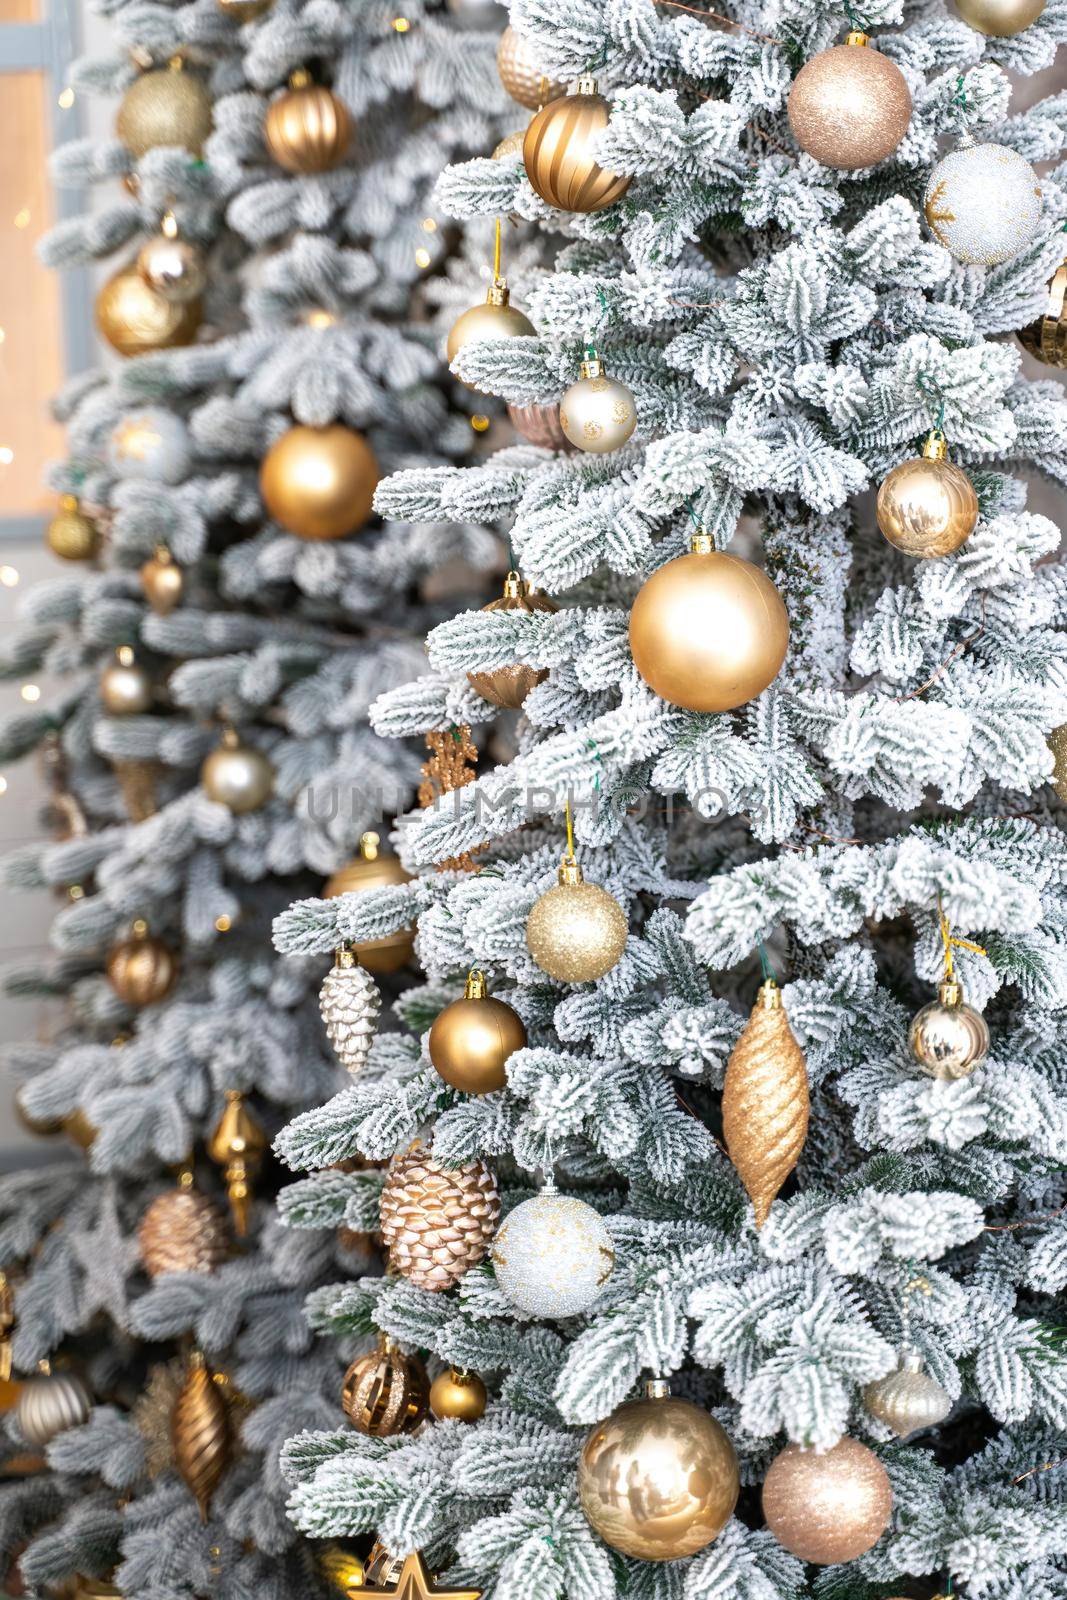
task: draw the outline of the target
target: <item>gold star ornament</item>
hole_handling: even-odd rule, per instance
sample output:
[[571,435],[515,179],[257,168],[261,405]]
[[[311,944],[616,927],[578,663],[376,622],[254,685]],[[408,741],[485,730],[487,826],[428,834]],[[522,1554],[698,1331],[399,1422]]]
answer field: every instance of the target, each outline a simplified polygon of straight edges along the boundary
[[429,1573],[421,1553],[417,1551],[406,1557],[400,1570],[393,1582],[382,1587],[367,1585],[362,1593],[386,1596],[391,1600],[481,1600],[481,1590],[455,1590],[439,1587]]

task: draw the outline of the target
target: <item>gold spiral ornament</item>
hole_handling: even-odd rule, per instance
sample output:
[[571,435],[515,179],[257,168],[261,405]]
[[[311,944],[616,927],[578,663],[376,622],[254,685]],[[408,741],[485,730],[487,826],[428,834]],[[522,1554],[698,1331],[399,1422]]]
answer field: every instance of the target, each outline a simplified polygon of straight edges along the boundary
[[596,136],[608,125],[611,110],[606,100],[599,94],[595,78],[580,79],[577,92],[551,101],[532,118],[523,141],[523,159],[529,182],[541,198],[557,209],[585,214],[599,212],[619,200],[627,191],[631,179],[601,166],[590,151]]
[[809,1088],[805,1059],[790,1026],[776,981],[769,979],[760,988],[753,1011],[728,1061],[722,1097],[723,1130],[729,1156],[752,1202],[757,1230],[762,1228],[783,1182],[795,1166],[806,1139],[809,1116]]
[[353,127],[347,108],[335,93],[327,87],[313,84],[307,72],[299,71],[291,76],[288,89],[268,107],[264,125],[264,139],[269,152],[279,166],[295,175],[318,175],[336,168],[344,159],[351,142]]
[[228,1408],[213,1375],[208,1369],[203,1354],[195,1350],[191,1356],[188,1373],[175,1403],[171,1425],[175,1464],[182,1479],[196,1500],[202,1521],[206,1523],[212,1497],[231,1460],[232,1442]]
[[961,548],[976,527],[980,505],[968,474],[948,460],[944,434],[937,428],[927,437],[922,456],[907,460],[891,470],[879,488],[876,505],[876,517],[880,531],[889,543],[909,556],[930,559],[944,557]]

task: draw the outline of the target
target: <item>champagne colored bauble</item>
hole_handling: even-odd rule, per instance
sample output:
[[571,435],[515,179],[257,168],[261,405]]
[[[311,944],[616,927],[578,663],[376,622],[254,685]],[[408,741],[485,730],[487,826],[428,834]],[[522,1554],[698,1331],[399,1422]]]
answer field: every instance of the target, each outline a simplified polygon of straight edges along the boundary
[[145,72],[132,83],[124,95],[116,117],[116,136],[136,158],[157,147],[179,147],[198,157],[212,126],[212,105],[209,93],[201,78],[175,65]]
[[455,1420],[469,1424],[476,1422],[484,1415],[488,1398],[485,1385],[477,1374],[450,1368],[438,1375],[430,1386],[429,1403],[432,1414],[439,1420]]
[[160,546],[153,557],[144,563],[139,571],[144,594],[152,610],[158,615],[168,615],[180,603],[184,589],[184,576],[181,568],[175,563],[166,547]]
[[509,420],[522,437],[532,444],[545,448],[563,451],[569,450],[571,446],[560,422],[560,407],[556,404],[533,404],[522,406],[509,404],[507,408]]
[[199,1350],[194,1351],[190,1359],[189,1370],[174,1407],[171,1423],[175,1465],[181,1478],[196,1500],[202,1522],[207,1522],[212,1497],[231,1460],[233,1445],[228,1408],[220,1388]]
[[170,304],[186,304],[199,299],[205,289],[207,277],[204,255],[197,245],[174,234],[164,232],[147,241],[140,251],[137,260],[138,270],[150,289]]
[[929,559],[947,556],[961,547],[974,531],[979,511],[977,496],[969,476],[947,459],[944,435],[935,429],[926,440],[922,456],[910,459],[893,468],[879,487],[875,512],[880,531],[890,544],[909,555]]
[[534,110],[565,93],[566,83],[546,77],[534,58],[530,43],[510,24],[500,36],[496,57],[499,76],[505,91],[514,99],[529,109]]
[[781,1545],[798,1558],[821,1566],[853,1560],[871,1548],[885,1531],[892,1511],[892,1492],[885,1469],[872,1451],[857,1441],[845,1436],[830,1450],[821,1454],[790,1443],[773,1461],[763,1485],[762,1502],[766,1524]]
[[76,1145],[84,1151],[90,1150],[96,1139],[99,1130],[91,1121],[80,1105],[64,1117],[61,1124],[63,1133]]
[[645,1397],[622,1405],[588,1434],[579,1460],[578,1485],[581,1508],[594,1531],[612,1548],[643,1561],[672,1561],[694,1554],[715,1540],[731,1516],[739,1493],[738,1462],[729,1438],[715,1419],[693,1403],[671,1396],[663,1379],[647,1382]]
[[714,550],[707,535],[696,536],[691,553],[660,566],[641,587],[632,607],[629,626],[630,647],[638,673],[655,693],[668,702],[694,711],[719,712],[734,709],[759,695],[775,679],[785,659],[789,641],[789,620],[782,598],[766,574],[742,558]]
[[607,375],[599,358],[593,355],[581,363],[581,377],[565,391],[559,410],[560,425],[566,438],[577,448],[588,453],[605,453],[620,448],[633,434],[637,421],[636,403],[633,394],[625,384]]
[[499,1216],[499,1198],[493,1176],[481,1160],[448,1168],[418,1142],[390,1163],[380,1202],[381,1229],[392,1269],[416,1285],[431,1292],[447,1291],[483,1258],[495,1232]]
[[956,9],[964,21],[971,27],[986,36],[1000,38],[1015,36],[1031,26],[1041,15],[1045,8],[1046,0],[956,0]]
[[418,1356],[404,1354],[382,1334],[376,1350],[355,1360],[346,1371],[342,1393],[342,1403],[345,1414],[359,1431],[375,1437],[389,1437],[414,1431],[425,1419],[429,1403],[429,1382],[424,1366]]
[[115,992],[128,1006],[143,1007],[158,1003],[170,993],[176,983],[179,971],[177,957],[163,940],[149,933],[145,924],[137,921],[131,936],[114,946],[108,957],[106,966],[107,976]]
[[511,132],[503,137],[495,147],[492,152],[491,158],[498,161],[517,157],[521,158],[525,133],[525,128]]
[[1060,801],[1067,805],[1067,723],[1053,730],[1049,735],[1047,742],[1054,759],[1054,767],[1051,782]]
[[[505,279],[496,279],[490,287],[485,301],[468,309],[453,324],[448,336],[446,348],[447,359],[450,366],[464,347],[489,341],[536,335],[536,330],[526,316],[510,304],[509,292]],[[475,385],[462,380],[467,388],[479,392]]]
[[[516,663],[467,675],[469,683],[483,699],[496,706],[506,709],[520,709],[530,691],[548,676],[548,671]],[[504,612],[531,615],[537,612],[554,612],[558,609],[548,597],[536,591],[532,593],[516,572],[512,571],[506,575],[502,597],[481,608],[488,612]]]
[[729,1058],[722,1095],[723,1132],[730,1158],[753,1204],[757,1230],[761,1228],[782,1185],[795,1166],[805,1143],[809,1121],[810,1099],[805,1058],[789,1024],[778,985],[770,978],[761,987],[749,1019]]
[[787,108],[791,128],[800,148],[825,166],[846,171],[870,167],[893,154],[908,130],[912,109],[911,93],[899,68],[886,56],[868,47],[866,35],[853,31],[845,44],[826,49],[808,61],[798,74],[789,93]]
[[940,984],[938,999],[924,1006],[912,1020],[909,1031],[909,1046],[916,1060],[931,1077],[941,1080],[954,1080],[970,1075],[987,1055],[990,1042],[989,1029],[983,1016],[964,1001],[962,985],[953,978]]
[[135,264],[121,269],[104,284],[97,297],[95,312],[96,325],[103,338],[122,356],[131,357],[163,349],[188,345],[194,340],[201,321],[200,302],[172,303],[150,286]]
[[208,755],[201,768],[200,780],[209,799],[224,806],[235,814],[243,814],[259,809],[270,798],[274,783],[274,769],[269,759],[259,750],[242,742],[232,729],[223,734],[221,745]]
[[561,1195],[547,1185],[541,1193],[513,1209],[497,1231],[490,1253],[498,1285],[512,1305],[531,1316],[561,1318],[583,1314],[594,1305],[614,1268],[615,1254],[610,1234],[600,1214],[579,1198]]
[[924,1372],[921,1357],[916,1351],[907,1348],[902,1351],[898,1367],[891,1373],[867,1385],[864,1391],[864,1401],[871,1414],[902,1438],[940,1423],[947,1417],[952,1407],[950,1397],[937,1381]]
[[148,711],[152,704],[152,685],[148,674],[137,664],[129,647],[121,647],[114,660],[104,671],[100,678],[99,693],[104,710],[111,715],[122,716],[139,714]]
[[229,1237],[224,1217],[213,1201],[195,1189],[191,1172],[183,1172],[177,1188],[165,1190],[149,1204],[138,1227],[138,1239],[143,1266],[151,1279],[174,1272],[210,1275],[226,1260],[229,1250]]
[[597,981],[615,966],[625,950],[628,933],[627,917],[616,899],[601,886],[585,882],[580,867],[572,857],[565,857],[559,871],[559,882],[537,898],[526,920],[526,943],[530,954],[540,969],[559,982],[571,984]]
[[627,192],[631,179],[601,166],[591,153],[596,138],[608,125],[611,110],[592,77],[579,80],[577,93],[552,100],[532,118],[524,136],[523,159],[528,179],[537,194],[551,206],[564,211],[585,214],[596,213],[617,202]]
[[126,480],[177,483],[187,475],[193,457],[190,436],[182,418],[160,407],[146,407],[124,414],[112,431],[108,444],[109,465],[116,475]]
[[507,1081],[506,1064],[509,1057],[527,1044],[526,1031],[521,1018],[507,1003],[488,995],[485,978],[481,972],[473,971],[467,978],[464,996],[448,1005],[437,1017],[430,1031],[428,1046],[431,1062],[441,1078],[452,1087],[473,1095],[486,1094],[503,1088]]
[[380,472],[372,449],[361,434],[339,423],[323,427],[293,426],[270,447],[261,465],[260,488],[269,515],[294,535],[307,540],[335,540],[360,530],[370,517]]
[[963,142],[938,162],[929,176],[924,198],[925,217],[938,242],[960,262],[971,265],[995,265],[1014,258],[1034,239],[1042,212],[1042,191],[1034,169],[1017,151],[1000,144]]
[[[380,836],[372,831],[361,836],[359,856],[341,868],[328,879],[322,891],[325,898],[332,898],[345,893],[356,893],[410,882],[411,876],[396,857],[379,853]],[[396,971],[411,961],[414,954],[414,927],[408,926],[378,938],[354,943],[352,948],[360,963],[368,971],[379,976]]]
[[79,510],[76,498],[70,494],[61,497],[60,510],[49,522],[46,533],[46,540],[49,550],[60,559],[68,561],[87,561],[93,559],[100,549],[101,540],[99,530],[95,522]]
[[289,88],[270,104],[264,122],[264,139],[269,152],[276,163],[293,175],[314,175],[331,171],[342,162],[348,150],[352,134],[352,120],[343,102],[329,88],[311,83],[306,73],[297,73],[292,75]]
[[43,1447],[63,1431],[83,1425],[89,1419],[91,1400],[85,1384],[75,1375],[67,1372],[48,1372],[28,1378],[21,1387],[16,1408],[16,1421],[25,1441],[33,1447]]
[[1018,338],[1026,350],[1043,363],[1059,369],[1067,368],[1067,316],[1065,312],[1065,298],[1067,294],[1067,260],[1057,270],[1048,287],[1048,298],[1043,314],[1019,333]]

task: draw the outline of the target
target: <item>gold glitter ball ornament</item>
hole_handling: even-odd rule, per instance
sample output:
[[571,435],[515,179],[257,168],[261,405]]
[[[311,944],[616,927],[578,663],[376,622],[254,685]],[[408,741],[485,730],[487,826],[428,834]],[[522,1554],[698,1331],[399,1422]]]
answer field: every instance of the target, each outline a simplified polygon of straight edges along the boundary
[[526,920],[526,943],[530,954],[540,969],[559,982],[573,984],[596,981],[616,966],[625,949],[628,935],[627,917],[616,899],[601,886],[585,882],[580,867],[573,857],[565,857],[559,869],[558,883],[537,898]]
[[46,532],[46,542],[52,553],[62,560],[71,561],[87,561],[93,559],[100,549],[101,540],[99,530],[95,522],[79,510],[77,499],[71,495],[65,495],[61,498],[59,511],[49,522]]
[[147,1207],[138,1229],[138,1239],[143,1265],[152,1279],[171,1272],[210,1274],[229,1256],[229,1239],[224,1217],[214,1202],[194,1188],[191,1173],[183,1173],[178,1186],[159,1194]]
[[177,958],[165,941],[149,933],[146,924],[140,920],[134,923],[132,935],[114,946],[107,959],[106,969],[108,979],[117,995],[128,1005],[140,1008],[157,1003],[167,997],[177,981],[179,968]]
[[313,84],[306,72],[299,71],[291,75],[289,86],[268,108],[264,125],[264,141],[274,162],[294,175],[318,175],[334,169],[343,161],[350,145],[353,127],[349,112],[338,96],[327,87]]
[[185,346],[193,342],[201,322],[201,309],[198,301],[172,302],[152,288],[135,264],[120,270],[104,283],[96,299],[95,320],[99,333],[121,356],[130,357],[162,349]]
[[523,159],[527,176],[536,193],[548,204],[563,211],[585,214],[597,213],[618,201],[627,191],[631,178],[602,167],[591,153],[596,137],[607,127],[610,117],[609,103],[599,94],[595,78],[580,78],[577,93],[552,100],[533,116],[524,136]]
[[299,538],[315,541],[340,539],[362,528],[371,515],[380,472],[373,451],[364,437],[358,432],[339,423],[321,427],[295,425],[277,439],[267,452],[260,469],[260,489],[268,515]]
[[537,446],[557,450],[569,450],[571,447],[560,421],[560,407],[556,404],[533,403],[525,406],[507,404],[508,419],[525,440]]
[[201,1353],[195,1350],[191,1356],[188,1372],[175,1404],[171,1422],[175,1464],[179,1475],[196,1500],[202,1522],[207,1522],[212,1497],[231,1460],[232,1454],[232,1437],[227,1404]]
[[566,83],[547,77],[534,59],[531,47],[526,38],[509,24],[500,36],[496,57],[498,73],[505,90],[513,99],[533,111],[566,92]]
[[916,1351],[906,1347],[901,1353],[899,1365],[893,1372],[867,1385],[864,1391],[864,1401],[871,1414],[902,1438],[940,1423],[948,1416],[952,1404],[949,1396],[937,1381],[924,1372],[921,1357]]
[[[396,857],[380,853],[380,835],[369,830],[361,836],[359,856],[342,867],[327,880],[322,890],[324,898],[333,898],[345,893],[360,893],[383,887],[411,882],[411,876]],[[412,960],[414,952],[414,926],[408,926],[377,938],[353,943],[351,947],[363,968],[377,976],[394,972]]]
[[503,137],[492,151],[491,158],[498,161],[509,159],[513,157],[521,157],[525,135],[525,128],[511,132]]
[[605,453],[620,448],[633,434],[637,421],[636,401],[630,389],[620,381],[607,375],[600,359],[594,354],[581,361],[580,378],[567,389],[560,404],[559,417],[562,430],[572,445],[586,453]]
[[982,1015],[964,1001],[962,984],[956,979],[948,979],[940,985],[938,998],[922,1008],[912,1020],[909,1031],[909,1045],[913,1055],[926,1073],[938,1080],[954,1080],[970,1075],[987,1055],[990,1042],[989,1028]]
[[849,34],[846,43],[820,52],[801,68],[788,95],[787,110],[791,128],[800,148],[824,165],[844,172],[869,167],[889,157],[902,141],[910,122],[912,103],[908,86],[899,68],[886,56],[868,47],[867,35],[857,31]]
[[1014,258],[1034,239],[1042,213],[1042,192],[1034,168],[1014,149],[995,143],[976,143],[966,139],[937,163],[929,177],[924,198],[925,218],[938,242],[963,264],[992,266]]
[[1018,337],[1024,348],[1040,361],[1055,368],[1067,368],[1067,316],[1065,312],[1065,297],[1067,293],[1067,259],[1056,271],[1048,287],[1048,296],[1045,311],[1038,319],[1019,332]]
[[979,511],[977,496],[968,475],[946,458],[946,441],[939,429],[929,434],[921,456],[905,461],[892,469],[880,486],[875,507],[879,530],[890,544],[908,555],[926,559],[942,558],[961,548],[976,527]]
[[184,70],[179,59],[175,59],[168,67],[145,72],[134,81],[125,92],[116,116],[116,136],[137,159],[156,147],[181,147],[197,158],[212,128],[212,103],[208,90],[200,77]]
[[[460,315],[449,332],[446,347],[447,360],[450,366],[461,351],[469,345],[497,340],[536,335],[535,327],[524,314],[510,304],[510,294],[505,278],[496,278],[490,286],[485,302],[475,305]],[[476,385],[461,380],[468,389],[479,392]]]
[[1045,8],[1046,0],[956,0],[956,9],[963,20],[971,27],[986,36],[999,38],[1012,37],[1024,31],[1041,16]]
[[182,570],[174,561],[166,547],[160,545],[153,556],[140,567],[140,576],[143,592],[152,610],[159,615],[169,615],[179,603],[184,593],[184,576]]
[[441,1078],[452,1087],[473,1095],[486,1094],[503,1088],[507,1081],[506,1064],[511,1054],[527,1045],[527,1035],[522,1019],[510,1005],[488,994],[485,978],[481,972],[473,971],[467,979],[464,996],[445,1007],[436,1018],[430,1031],[428,1046],[431,1062]]
[[488,1399],[485,1385],[477,1374],[450,1368],[437,1375],[431,1385],[429,1393],[430,1410],[438,1420],[452,1419],[468,1424],[478,1421],[484,1414]]
[[419,1143],[391,1161],[380,1200],[381,1232],[389,1253],[390,1267],[416,1285],[433,1293],[451,1289],[467,1271],[482,1260],[496,1230],[500,1207],[496,1185],[490,1170],[480,1161],[447,1168]]
[[624,1554],[646,1561],[671,1561],[695,1554],[715,1539],[731,1517],[740,1490],[736,1453],[725,1431],[710,1414],[685,1399],[671,1397],[667,1382],[656,1378],[646,1384],[644,1398],[624,1403],[587,1435],[578,1464],[578,1488],[581,1507],[592,1528],[606,1544]]
[[1067,723],[1053,730],[1046,740],[1054,758],[1054,767],[1051,782],[1059,799],[1067,805]]
[[[520,709],[531,689],[548,677],[548,670],[517,664],[467,674],[469,684],[489,703],[505,709]],[[537,612],[554,612],[558,609],[548,597],[538,592],[531,593],[517,572],[511,571],[506,575],[502,596],[481,609],[487,612],[505,612],[531,615]]]
[[664,564],[645,581],[634,600],[629,623],[630,646],[636,670],[653,691],[668,702],[698,712],[731,710],[756,697],[775,679],[785,659],[790,637],[787,610],[774,584],[759,568],[739,557],[715,550],[708,535],[700,531],[693,539],[691,553]]
[[148,711],[152,704],[152,686],[150,677],[136,661],[130,647],[122,646],[116,653],[116,657],[102,673],[99,684],[99,693],[104,710],[114,716],[136,715]]
[[60,1433],[82,1425],[89,1419],[91,1404],[89,1392],[82,1380],[72,1373],[45,1371],[26,1380],[21,1386],[15,1412],[17,1424],[24,1439],[29,1445],[40,1448],[45,1446]]
[[144,280],[153,291],[170,304],[185,304],[199,299],[206,286],[207,274],[203,253],[197,245],[178,236],[172,213],[164,218],[162,231],[143,245],[137,257],[137,268]]
[[598,1212],[579,1198],[562,1195],[547,1183],[542,1192],[512,1209],[497,1232],[490,1253],[498,1285],[511,1304],[532,1317],[559,1318],[579,1315],[592,1308],[613,1271],[615,1255],[610,1233]]
[[765,1479],[762,1494],[763,1513],[769,1530],[785,1549],[802,1560],[823,1566],[853,1560],[874,1546],[888,1525],[893,1502],[889,1479],[877,1455],[857,1441],[845,1436],[829,1451],[818,1453],[790,1443],[774,1460]]
[[798,1160],[806,1139],[810,1105],[805,1057],[791,1029],[777,984],[770,978],[760,988],[753,1011],[730,1056],[727,1067],[722,1096],[723,1133],[730,1158],[753,1204],[757,1230],[765,1223],[776,1195]]
[[207,756],[201,767],[200,781],[209,799],[226,807],[231,813],[239,815],[259,809],[272,795],[275,775],[273,765],[263,752],[243,742],[234,730],[228,729],[223,733],[220,745]]
[[429,1381],[422,1361],[415,1355],[403,1354],[385,1335],[380,1335],[376,1351],[355,1359],[346,1371],[342,1393],[342,1404],[346,1416],[361,1433],[376,1437],[390,1437],[415,1431],[426,1417],[429,1403]]

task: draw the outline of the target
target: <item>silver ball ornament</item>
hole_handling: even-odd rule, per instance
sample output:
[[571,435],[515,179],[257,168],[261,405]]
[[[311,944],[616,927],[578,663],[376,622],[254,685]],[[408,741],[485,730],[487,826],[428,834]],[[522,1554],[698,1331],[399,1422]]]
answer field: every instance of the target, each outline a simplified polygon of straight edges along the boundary
[[567,389],[560,404],[559,421],[566,438],[577,448],[587,453],[604,453],[620,448],[633,434],[637,421],[636,401],[626,385],[606,374],[601,361],[595,356],[582,361],[580,378]]
[[558,1318],[582,1314],[596,1302],[613,1269],[615,1256],[610,1234],[601,1216],[584,1201],[548,1189],[516,1207],[503,1222],[494,1239],[490,1252],[497,1281],[506,1297],[515,1307],[533,1316]]
[[894,1371],[867,1385],[864,1391],[864,1401],[872,1416],[886,1424],[901,1439],[916,1432],[940,1424],[951,1411],[952,1403],[947,1393],[937,1381],[924,1372],[921,1358],[916,1351],[906,1347],[901,1353],[899,1365]]
[[982,1015],[964,1002],[962,986],[957,980],[941,983],[938,999],[924,1006],[912,1020],[909,1031],[909,1045],[915,1058],[929,1075],[939,1080],[954,1080],[970,1075],[986,1056],[990,1042],[989,1028]]
[[22,1386],[16,1409],[16,1419],[23,1438],[32,1446],[43,1447],[60,1433],[85,1423],[90,1415],[91,1399],[85,1384],[75,1375],[65,1372],[40,1374],[29,1379]]
[[925,218],[938,242],[963,264],[992,266],[1014,258],[1031,242],[1037,232],[1042,210],[1042,193],[1035,169],[1016,151],[1002,144],[966,142],[940,160],[929,176],[924,198]]
[[220,746],[208,755],[201,768],[201,783],[210,799],[225,806],[234,814],[248,813],[261,807],[271,795],[274,782],[274,769],[268,758],[259,750],[242,742],[236,734],[228,730]]
[[192,453],[190,438],[184,421],[174,413],[158,407],[147,407],[125,414],[112,431],[108,446],[108,457],[111,468],[119,478],[173,484],[182,480],[188,472]]

